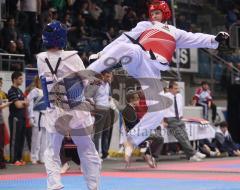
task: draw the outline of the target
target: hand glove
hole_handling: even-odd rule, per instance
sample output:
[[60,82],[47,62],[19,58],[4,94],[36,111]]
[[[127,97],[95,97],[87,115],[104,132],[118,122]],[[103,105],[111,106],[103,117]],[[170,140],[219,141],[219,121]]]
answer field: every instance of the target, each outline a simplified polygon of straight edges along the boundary
[[226,32],[220,32],[216,35],[215,40],[220,43],[227,40],[228,39],[230,35]]

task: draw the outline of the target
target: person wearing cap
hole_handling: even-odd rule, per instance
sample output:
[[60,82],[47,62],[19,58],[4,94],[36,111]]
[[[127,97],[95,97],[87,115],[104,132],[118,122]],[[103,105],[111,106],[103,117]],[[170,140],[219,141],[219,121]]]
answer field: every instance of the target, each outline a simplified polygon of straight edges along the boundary
[[[138,129],[140,136],[139,134],[128,136],[128,141],[126,141],[125,155],[125,159],[128,163],[134,147],[138,145],[150,136],[150,131],[158,127],[163,118],[164,113],[164,109],[168,108],[172,103],[172,101],[166,97],[159,95],[164,90],[160,83],[161,75],[161,71],[165,71],[169,69],[171,60],[176,48],[209,48],[216,49],[220,43],[228,39],[229,35],[225,32],[219,32],[216,36],[207,34],[186,32],[166,23],[171,17],[171,11],[166,1],[153,0],[148,7],[150,21],[142,21],[137,24],[137,26],[130,31],[123,34],[107,46],[100,52],[91,56],[90,57],[91,61],[95,60],[87,69],[94,71],[99,73],[106,69],[111,68],[113,69],[121,66],[133,77],[139,80],[141,86],[145,86],[144,93],[146,99],[146,103],[148,107],[148,111],[140,121],[129,133],[130,134],[132,130]],[[151,100],[156,101],[154,106]],[[149,130],[149,134],[145,132]]]

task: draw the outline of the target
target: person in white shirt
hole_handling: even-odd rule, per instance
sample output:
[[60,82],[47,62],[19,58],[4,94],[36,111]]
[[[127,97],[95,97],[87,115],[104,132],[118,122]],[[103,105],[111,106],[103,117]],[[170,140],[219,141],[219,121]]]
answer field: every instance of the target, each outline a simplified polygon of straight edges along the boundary
[[136,126],[130,131],[127,139],[125,153],[125,160],[129,162],[134,146],[138,146],[142,142],[151,135],[151,131],[157,128],[162,120],[164,111],[170,104],[167,99],[160,95],[160,92],[164,90],[160,83],[161,75],[160,71],[165,71],[169,69],[169,64],[172,60],[172,56],[176,48],[211,48],[216,49],[221,41],[226,40],[229,36],[226,32],[221,32],[216,36],[207,34],[186,32],[166,23],[171,17],[171,12],[168,4],[164,1],[154,0],[149,6],[149,11],[150,21],[143,21],[138,23],[137,26],[130,31],[123,34],[107,46],[100,52],[91,56],[90,59],[96,59],[87,69],[100,73],[104,70],[111,68],[113,69],[119,66],[121,66],[133,77],[139,80],[145,95],[146,103],[148,107],[148,111]]
[[95,104],[95,108],[94,112],[95,116],[95,121],[94,125],[95,129],[94,137],[94,141],[96,148],[96,149],[99,153],[99,141],[101,138],[101,141],[102,159],[105,159],[108,155],[109,143],[109,139],[111,123],[110,102],[110,84],[112,80],[112,73],[108,71],[102,71],[101,76],[102,82],[97,90],[95,96],[94,94],[93,100]]
[[46,150],[44,154],[45,158],[45,165],[47,173],[47,186],[48,190],[56,190],[63,189],[64,187],[61,181],[61,177],[60,173],[61,167],[61,163],[59,154],[63,139],[65,135],[71,135],[73,142],[76,144],[79,157],[81,161],[81,166],[84,177],[87,183],[88,190],[99,190],[99,182],[101,165],[101,161],[90,136],[93,129],[93,121],[89,110],[80,109],[78,106],[87,107],[88,104],[85,100],[85,95],[84,91],[86,86],[84,78],[79,77],[80,74],[85,68],[82,61],[76,51],[64,51],[67,41],[67,29],[58,21],[53,21],[44,28],[42,37],[44,45],[48,51],[37,54],[37,60],[38,72],[41,80],[44,98],[47,107],[46,113],[47,146]]
[[165,96],[172,100],[172,105],[165,111],[164,116],[164,126],[167,127],[170,132],[178,141],[181,145],[183,150],[189,160],[194,161],[201,161],[204,157],[205,159],[206,155],[201,153],[194,150],[190,142],[186,131],[184,122],[181,120],[183,117],[183,107],[184,107],[183,103],[183,99],[179,91],[178,83],[172,80],[169,84],[169,92],[165,93],[164,96]]
[[44,163],[44,152],[46,148],[46,133],[45,124],[46,126],[45,119],[45,115],[44,110],[46,110],[46,106],[40,103],[43,99],[43,92],[41,88],[41,85],[39,77],[35,77],[34,79],[34,83],[35,87],[31,90],[27,97],[27,99],[29,102],[28,112],[30,120],[30,122],[32,126],[32,130],[31,155],[31,160],[32,164],[43,163]]

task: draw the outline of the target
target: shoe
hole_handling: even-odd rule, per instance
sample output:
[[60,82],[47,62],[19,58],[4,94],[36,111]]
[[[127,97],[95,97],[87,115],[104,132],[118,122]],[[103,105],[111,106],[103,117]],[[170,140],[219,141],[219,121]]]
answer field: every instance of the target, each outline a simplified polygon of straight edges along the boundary
[[36,161],[32,161],[32,162],[33,165],[37,165],[39,163]]
[[130,163],[131,157],[133,150],[133,145],[131,143],[127,142],[123,145],[125,146],[125,153],[124,151],[125,157],[125,161],[126,163],[125,168],[126,168],[130,167]]
[[20,163],[21,161],[22,165],[26,165],[26,162],[21,160]]
[[150,168],[156,168],[157,166],[155,158],[148,154],[146,154],[143,156],[145,161],[146,161]]
[[16,166],[23,166],[22,162],[21,161],[17,161],[13,164]]
[[217,156],[217,152],[211,151],[210,152],[210,157],[216,157]]
[[193,156],[189,158],[189,160],[195,162],[199,162],[203,160],[197,156],[195,155],[197,154],[193,155]]
[[105,153],[104,155],[103,153],[101,158],[104,159],[108,157],[108,153]]
[[39,160],[39,161],[36,162],[39,164],[44,164],[44,162]]
[[67,172],[70,168],[70,165],[67,161],[62,167],[60,173],[63,174]]
[[196,152],[195,154],[198,158],[202,159],[206,158],[206,155],[199,152]]

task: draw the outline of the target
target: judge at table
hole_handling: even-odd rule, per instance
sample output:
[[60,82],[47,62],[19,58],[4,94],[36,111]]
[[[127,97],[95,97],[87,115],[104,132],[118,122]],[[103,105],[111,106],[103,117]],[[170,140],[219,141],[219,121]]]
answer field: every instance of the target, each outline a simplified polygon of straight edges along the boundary
[[183,107],[184,107],[183,103],[183,99],[180,93],[179,92],[179,87],[177,82],[175,81],[170,81],[169,86],[169,92],[165,93],[164,95],[172,100],[172,105],[166,110],[164,118],[164,125],[169,131],[178,141],[182,147],[183,150],[187,157],[190,161],[201,161],[204,157],[205,159],[206,155],[201,153],[194,150],[190,142],[186,131],[184,122],[181,120],[183,116]]

